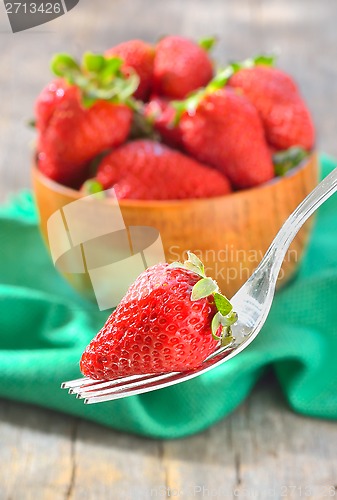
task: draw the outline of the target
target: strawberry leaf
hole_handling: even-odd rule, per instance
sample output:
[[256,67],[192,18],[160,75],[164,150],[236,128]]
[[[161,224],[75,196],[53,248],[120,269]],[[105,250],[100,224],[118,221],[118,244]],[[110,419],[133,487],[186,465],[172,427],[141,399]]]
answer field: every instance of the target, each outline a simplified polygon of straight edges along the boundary
[[97,100],[97,98],[95,97],[90,97],[87,95],[82,95],[82,97],[81,102],[84,108],[90,108]]
[[177,126],[184,112],[191,114],[195,112],[200,103],[207,95],[211,94],[224,87],[235,73],[244,68],[251,68],[261,64],[270,66],[275,63],[275,56],[269,55],[259,55],[242,61],[232,62],[221,70],[219,70],[209,83],[204,87],[192,93],[184,100],[178,101],[174,101],[171,103],[176,111],[175,117],[173,122],[174,126]]
[[111,79],[111,75],[121,74],[122,75],[120,72],[123,62],[122,58],[115,57],[114,58],[108,59],[105,58],[105,62],[103,67],[100,72],[100,78],[102,82],[105,82],[110,80]]
[[139,79],[138,75],[134,72],[125,80],[121,79],[115,82],[117,83],[116,87],[118,94],[119,98],[123,101],[127,100],[135,91],[138,87],[139,83]]
[[233,73],[233,74],[241,69],[248,68],[252,68],[259,65],[263,65],[272,66],[275,64],[276,58],[274,55],[258,55],[251,58],[246,59],[240,62],[233,62],[229,65],[232,67]]
[[229,66],[228,66],[223,69],[218,71],[211,81],[210,81],[206,87],[207,91],[205,92],[208,94],[220,89],[224,87],[227,83],[230,77],[234,74],[233,65],[233,64]]
[[205,96],[207,94],[206,90],[207,86],[203,88],[198,90],[192,93],[184,100],[177,101],[172,101],[171,104],[176,111],[174,118],[172,122],[172,126],[175,127],[179,124],[182,115],[185,111],[189,114],[194,114],[198,106],[201,101]]
[[199,300],[203,298],[207,297],[211,295],[217,290],[218,290],[218,286],[216,282],[211,278],[202,278],[194,285],[192,290],[191,299],[193,301]]
[[83,67],[86,71],[96,73],[100,72],[104,67],[105,65],[105,59],[103,55],[90,53],[91,52],[88,52],[83,55],[82,64]]
[[207,94],[213,92],[225,86],[230,78],[232,76],[236,73],[242,69],[252,68],[259,65],[265,65],[270,66],[274,65],[275,61],[275,56],[271,55],[260,55],[241,61],[233,61],[227,66],[223,69],[218,71],[216,75],[213,78],[206,87]]
[[238,320],[238,316],[236,312],[231,311],[230,313],[225,316],[221,315],[221,323],[224,327],[228,327],[232,325]]
[[225,296],[220,293],[216,292],[215,294],[214,292],[214,298],[215,304],[218,310],[223,316],[227,316],[232,310],[232,306],[230,302]]
[[221,336],[218,336],[217,334],[220,324],[220,313],[216,313],[218,314],[215,314],[212,320],[211,326],[212,336],[215,340],[221,340]]
[[181,117],[186,110],[186,106],[185,101],[180,101],[176,100],[171,102],[172,107],[176,110],[175,115],[172,123],[173,127],[175,127],[179,124]]
[[206,37],[204,38],[203,38],[198,41],[198,45],[208,52],[211,50],[217,41],[217,38],[215,37]]
[[221,347],[227,347],[231,345],[235,339],[232,334],[230,327],[228,327],[228,328],[224,330],[223,334],[221,337]]
[[204,277],[205,277],[205,272],[204,265],[200,259],[193,253],[189,251],[187,252],[188,256],[188,260],[184,262],[186,263],[189,262],[195,266],[199,271],[198,274],[199,274]]
[[36,119],[32,118],[33,119],[28,120],[26,123],[27,126],[31,128],[36,128],[37,124],[37,123]]
[[273,155],[273,162],[276,176],[280,176],[285,175],[288,171],[300,164],[304,159],[308,157],[309,153],[301,147],[297,146],[294,146],[286,150],[278,152]]
[[[189,251],[187,252],[188,256],[188,259],[182,264],[178,262],[173,262],[175,263],[170,264],[170,266],[175,267],[181,267],[188,270],[193,272],[203,278],[206,278],[205,271],[204,266],[202,262],[196,255]],[[217,287],[216,283],[214,282],[216,286]]]
[[202,277],[205,277],[200,274],[200,270],[198,266],[195,266],[192,262],[186,261],[185,260],[184,265],[185,269],[189,270],[193,272]]
[[95,54],[88,52],[82,57],[82,65],[80,65],[70,56],[66,54],[59,54],[54,56],[51,66],[54,73],[58,76],[65,78],[69,84],[75,85],[81,90],[82,102],[85,107],[90,107],[98,100],[105,100],[112,103],[122,103],[127,105],[133,109],[138,109],[137,101],[132,97],[139,84],[139,78],[135,71],[126,76],[121,70],[124,61],[119,57],[108,58],[100,54]]
[[83,184],[81,189],[82,193],[89,195],[100,193],[102,194],[102,198],[104,198],[104,192],[102,184],[95,179],[89,179]]
[[80,68],[76,61],[69,55],[64,53],[61,53],[54,56],[51,61],[51,70],[56,76],[65,77],[67,73],[72,72],[72,73],[76,72],[80,73]]
[[261,65],[274,66],[276,62],[276,56],[275,54],[272,54],[268,55],[259,55],[254,57],[256,58],[253,58],[254,66],[259,65]]
[[[193,286],[191,296],[191,301],[196,301],[213,295],[215,305],[218,311],[214,316],[212,320],[211,327],[212,337],[220,342],[222,346],[229,346],[234,340],[231,329],[231,326],[237,321],[238,317],[237,313],[233,311],[233,307],[229,300],[219,292],[218,284],[211,277],[206,277],[203,263],[196,255],[189,251],[188,252],[188,259],[182,264],[179,262],[174,262],[168,267],[180,269],[186,269],[194,272],[202,278]],[[218,336],[219,326],[221,334]]]
[[[226,347],[233,343],[235,339],[232,334],[232,329],[231,331],[230,325],[223,325],[223,317],[219,311],[213,318],[211,325],[212,338],[219,341],[222,347]],[[221,331],[220,335],[217,334],[221,326]]]
[[154,123],[151,116],[145,116],[143,105],[139,104],[139,108],[134,110],[131,127],[130,139],[136,139],[145,137],[160,142],[160,135],[154,128]]

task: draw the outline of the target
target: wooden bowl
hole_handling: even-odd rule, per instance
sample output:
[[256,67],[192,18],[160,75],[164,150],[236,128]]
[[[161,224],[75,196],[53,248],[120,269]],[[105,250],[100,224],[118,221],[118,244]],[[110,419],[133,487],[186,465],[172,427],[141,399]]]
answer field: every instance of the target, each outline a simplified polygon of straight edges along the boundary
[[[318,172],[317,156],[314,152],[307,160],[283,177],[277,178],[259,187],[241,191],[226,196],[204,199],[169,201],[130,201],[122,200],[119,204],[126,227],[141,226],[148,226],[158,229],[161,238],[167,262],[185,259],[187,249],[195,252],[203,261],[209,275],[216,279],[223,293],[231,297],[249,277],[258,264],[282,224],[294,209],[317,184]],[[47,222],[51,215],[71,202],[80,199],[83,195],[77,191],[65,187],[45,177],[34,165],[33,170],[33,182],[40,219],[41,232],[48,246]],[[285,284],[293,274],[302,256],[311,226],[310,221],[301,230],[295,239],[285,258],[278,283]],[[93,293],[88,273],[64,273],[66,279],[81,293],[89,296]],[[108,199],[102,203],[109,203]]]

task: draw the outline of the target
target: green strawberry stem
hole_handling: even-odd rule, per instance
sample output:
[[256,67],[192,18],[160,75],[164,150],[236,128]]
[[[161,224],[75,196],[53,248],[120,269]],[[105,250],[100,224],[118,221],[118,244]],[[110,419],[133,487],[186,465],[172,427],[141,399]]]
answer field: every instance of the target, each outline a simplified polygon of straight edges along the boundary
[[132,120],[130,138],[132,139],[136,139],[145,137],[151,139],[155,141],[161,141],[160,135],[154,128],[154,123],[151,117],[145,116],[142,106],[140,108],[134,111]]
[[86,195],[98,194],[99,193],[102,195],[98,197],[104,198],[104,192],[103,187],[101,183],[95,179],[87,179],[89,180],[85,181],[83,185],[82,184],[81,192]]
[[275,56],[269,55],[257,55],[257,56],[241,61],[232,62],[222,70],[219,70],[212,80],[209,83],[206,87],[207,93],[211,93],[225,86],[230,78],[232,76],[236,73],[242,69],[247,69],[252,68],[259,65],[264,65],[271,66],[275,64]]
[[[193,287],[191,295],[191,300],[194,301],[211,296],[212,295],[218,312],[215,315],[212,321],[211,327],[212,333],[212,337],[220,342],[221,346],[226,347],[230,346],[234,341],[235,339],[232,334],[231,326],[236,322],[238,318],[237,313],[233,311],[232,303],[220,292],[217,283],[211,278],[206,276],[204,266],[201,260],[194,254],[188,251],[188,258],[183,264],[179,262],[174,262],[169,266],[173,267],[186,269],[195,273],[200,276],[200,280]],[[220,336],[218,334],[220,328]]]
[[97,100],[105,100],[112,103],[122,103],[127,105],[133,109],[139,109],[139,104],[132,96],[139,84],[139,76],[134,71],[127,77],[121,70],[124,61],[118,57],[108,58],[99,54],[85,53],[81,64],[69,55],[61,53],[54,56],[51,62],[51,69],[55,75],[64,78],[71,85],[75,85],[81,90],[83,106],[88,107],[94,104]]
[[175,127],[179,122],[181,117],[184,112],[193,113],[197,108],[199,104],[207,95],[211,94],[224,87],[232,76],[240,70],[246,68],[251,68],[260,65],[264,65],[271,66],[275,64],[275,56],[269,55],[259,55],[242,61],[232,62],[223,69],[218,71],[211,81],[204,87],[190,94],[186,99],[179,101],[173,101],[172,104],[176,111],[174,122]]
[[299,146],[294,146],[286,150],[277,152],[273,156],[273,162],[276,176],[280,176],[285,175],[288,171],[300,164],[304,159],[308,157],[309,152],[305,150]]
[[217,41],[217,37],[213,37],[215,36],[211,37],[207,37],[203,38],[198,41],[198,45],[208,52],[212,50],[213,47]]
[[31,128],[36,128],[36,119],[32,118],[33,119],[28,120],[26,123],[27,126]]

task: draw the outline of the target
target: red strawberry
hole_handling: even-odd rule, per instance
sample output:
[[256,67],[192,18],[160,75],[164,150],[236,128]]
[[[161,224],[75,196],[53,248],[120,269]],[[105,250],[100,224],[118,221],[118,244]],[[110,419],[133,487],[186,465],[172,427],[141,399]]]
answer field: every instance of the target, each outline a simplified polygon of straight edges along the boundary
[[[39,126],[38,149],[38,161],[39,169],[49,177],[64,184],[74,185],[82,181],[87,168],[87,164],[97,155],[107,149],[118,146],[126,140],[130,131],[132,116],[132,110],[123,102],[128,100],[130,95],[134,92],[136,81],[126,79],[120,72],[120,61],[106,59],[102,56],[87,54],[81,68],[70,56],[64,55],[56,56],[54,60],[55,73],[59,76],[64,76],[64,80],[59,80],[41,94],[37,104],[37,119]],[[123,100],[119,100],[119,91],[125,90]],[[107,73],[111,78],[106,78]]]
[[48,127],[39,141],[40,147],[38,158],[40,170],[52,179],[66,184],[72,182],[82,170],[85,164],[101,152],[112,147],[118,146],[126,140],[131,126],[132,114],[131,109],[124,105],[112,104],[105,101],[98,101],[88,109],[83,108],[80,99],[80,93],[78,87],[73,87],[72,92],[68,92],[67,98],[58,106],[49,122]]
[[[215,281],[205,277],[202,264],[193,254],[189,254],[189,260],[185,262],[186,268],[163,264],[156,265],[144,271],[130,287],[122,301],[108,319],[106,323],[86,349],[81,358],[80,367],[83,374],[93,379],[109,380],[117,377],[138,374],[188,370],[198,367],[216,348],[220,339],[223,346],[230,344],[233,339],[229,326],[235,322],[237,317],[227,299],[219,294]],[[220,322],[211,324],[215,314]],[[219,296],[222,303],[219,308]]]
[[181,148],[182,144],[181,137],[181,132],[178,125],[174,125],[176,113],[175,108],[171,105],[169,100],[159,97],[154,97],[144,106],[144,115],[153,125],[154,129],[159,133],[164,143],[174,148]]
[[157,94],[177,99],[181,99],[191,92],[198,88],[205,86],[212,77],[213,73],[212,63],[205,49],[188,39],[178,36],[168,36],[160,40],[156,48],[154,64],[154,74],[153,76],[154,90]]
[[58,78],[49,83],[41,92],[38,97],[36,101],[35,106],[36,126],[39,131],[42,132],[46,129],[51,118],[57,106],[61,103],[63,99],[66,99],[67,90],[69,89],[69,86],[64,79]]
[[149,140],[137,140],[128,143],[116,149],[104,158],[98,168],[96,179],[104,189],[114,187],[118,199],[140,199],[161,200],[195,198],[201,198],[224,195],[231,191],[229,182],[222,174],[211,168],[198,162],[191,158],[162,144]]
[[140,79],[139,85],[134,94],[135,98],[146,100],[149,95],[151,87],[153,71],[153,67],[155,51],[153,46],[141,40],[136,39],[121,43],[104,52],[106,57],[120,57],[125,62],[121,69],[128,75],[128,68],[132,68],[138,75]]
[[315,135],[312,120],[309,112],[303,100],[300,95],[297,87],[292,78],[282,71],[274,67],[263,65],[259,65],[253,68],[242,69],[231,77],[229,84],[242,92],[251,101],[258,111],[264,124],[267,139],[270,144],[278,149],[284,150],[296,145],[308,150],[312,149],[314,145]]
[[236,188],[246,188],[258,185],[273,178],[274,172],[270,153],[265,140],[263,127],[257,112],[248,99],[227,88],[224,88],[201,98],[200,102],[195,111],[186,112],[181,116],[180,125],[182,140],[186,151],[198,160],[212,165],[225,174]]

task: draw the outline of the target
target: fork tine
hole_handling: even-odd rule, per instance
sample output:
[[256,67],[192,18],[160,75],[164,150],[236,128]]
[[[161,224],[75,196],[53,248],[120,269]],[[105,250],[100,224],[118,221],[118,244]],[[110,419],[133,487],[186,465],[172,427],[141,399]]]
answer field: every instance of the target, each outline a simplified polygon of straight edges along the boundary
[[187,380],[195,376],[193,370],[189,376],[186,374],[189,372],[172,372],[165,374],[165,379],[164,376],[150,378],[147,383],[138,385],[137,387],[128,387],[126,388],[122,386],[118,388],[120,390],[108,391],[107,390],[106,394],[99,396],[94,395],[84,398],[84,404],[91,404],[114,400],[122,398],[140,394],[152,391],[158,389],[173,385],[179,382],[181,378]]
[[226,346],[221,346],[208,356],[204,361],[204,363],[210,360],[233,349],[235,340],[234,338],[234,342],[231,343]]
[[105,382],[104,382],[97,380],[96,382],[91,380],[87,383],[84,383],[76,387],[69,388],[68,393],[71,394],[76,394],[82,390],[82,389],[87,387],[89,389],[90,387],[92,391],[93,390],[96,388],[100,388],[102,386],[104,386],[104,383],[107,384],[106,380]]
[[89,394],[93,392],[102,392],[101,390],[105,391],[108,389],[112,389],[119,385],[123,384],[127,386],[135,381],[140,382],[149,378],[153,376],[153,374],[145,374],[141,376],[141,375],[126,377],[121,377],[113,380],[107,381],[102,382],[96,385],[83,385],[76,389],[77,390],[72,393],[76,393],[78,398],[81,398],[80,394],[84,393]]
[[78,379],[78,380],[77,384],[69,388],[68,393],[71,394],[77,394],[82,388],[89,387],[87,388],[92,387],[93,389],[99,387],[105,383],[107,383],[107,381],[98,380],[94,380],[89,378],[82,378],[82,383],[80,383],[81,379]]
[[61,389],[68,389],[73,388],[78,386],[78,387],[84,384],[88,381],[90,381],[91,380],[87,377],[83,377],[81,378],[65,382],[64,381],[61,385]]
[[154,376],[156,374],[150,373],[140,375],[140,374],[124,377],[118,377],[112,380],[99,380],[91,379],[87,377],[83,377],[78,379],[65,382],[61,383],[61,389],[68,389],[69,394],[75,394],[79,393],[83,389],[87,389],[88,391],[92,391],[103,388],[107,386],[113,387],[118,384],[124,383],[127,385],[133,381],[140,381]]
[[69,389],[69,394],[77,394],[84,389],[88,391],[88,392],[97,390],[102,389],[106,387],[112,387],[123,382],[127,384],[134,380],[142,379],[146,379],[154,375],[152,374],[146,374],[142,375],[134,375],[126,377],[119,377],[113,380],[101,380],[87,379],[87,383],[84,378],[82,379],[83,383]]
[[[116,385],[115,381],[111,381],[111,385],[101,390],[87,390],[79,391],[77,395],[77,399],[83,399],[88,397],[88,399],[109,395],[109,396],[132,390],[138,390],[148,385],[148,383],[152,384],[166,379],[180,372],[169,372],[171,373],[152,374],[148,374],[147,377],[138,378],[138,380],[133,380],[125,382],[120,381]],[[147,379],[149,381],[144,383]]]

